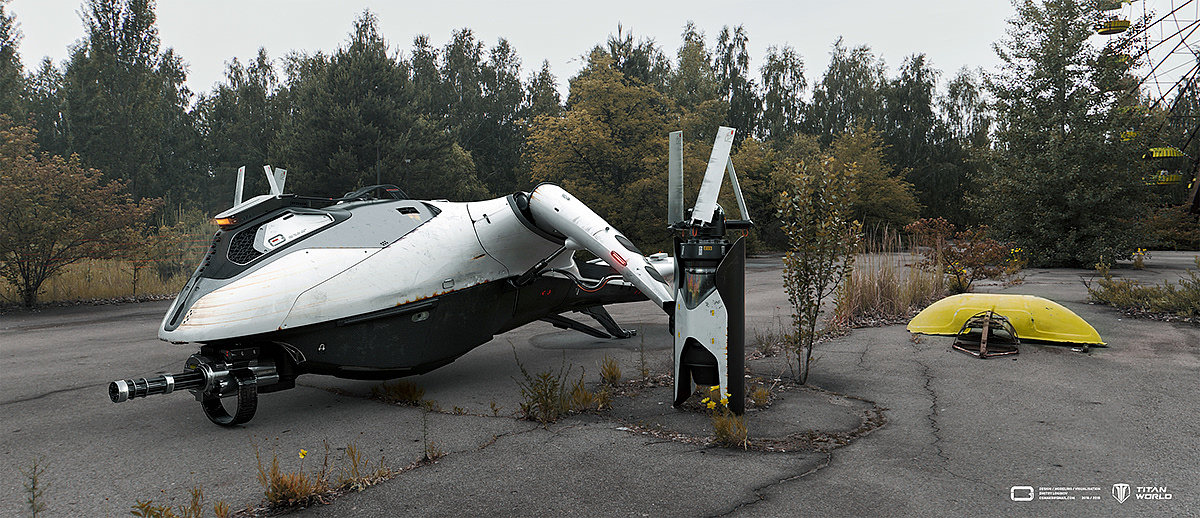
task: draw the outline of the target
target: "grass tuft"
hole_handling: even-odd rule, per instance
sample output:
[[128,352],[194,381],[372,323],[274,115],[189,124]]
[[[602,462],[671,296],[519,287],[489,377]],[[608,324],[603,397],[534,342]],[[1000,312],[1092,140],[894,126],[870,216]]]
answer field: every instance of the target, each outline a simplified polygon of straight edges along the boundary
[[392,471],[385,467],[382,458],[376,468],[372,469],[369,462],[355,442],[350,442],[344,449],[345,464],[342,468],[337,483],[337,488],[355,491],[361,491],[366,488],[390,477]]
[[423,388],[413,383],[402,380],[389,383],[383,383],[379,385],[371,387],[371,391],[372,397],[385,401],[408,406],[418,406],[422,405],[425,392]]
[[565,377],[569,374],[570,369],[565,366],[561,368],[557,374],[552,371],[542,371],[535,375],[530,375],[518,358],[517,362],[524,381],[518,380],[522,399],[519,405],[520,410],[525,419],[533,420],[543,424],[548,424],[554,422],[562,415],[566,413],[569,407]]
[[326,459],[321,470],[315,475],[311,476],[303,470],[303,461],[300,468],[294,471],[282,471],[277,455],[273,454],[269,465],[265,468],[256,444],[254,448],[258,470],[258,480],[264,491],[268,504],[276,508],[285,508],[306,507],[320,500],[331,488],[328,482],[328,449],[326,445]]
[[429,463],[436,462],[437,460],[446,455],[446,453],[437,442],[429,439],[428,428],[428,416],[431,409],[427,407],[427,409],[423,414],[423,421],[422,425],[424,448],[423,457],[420,462]]
[[770,392],[766,387],[759,385],[753,388],[750,393],[750,398],[752,405],[756,408],[763,409],[768,407],[770,402]]
[[716,444],[724,447],[748,449],[749,444],[748,437],[748,432],[744,416],[736,415],[726,407],[722,406],[712,413],[711,418],[714,430]]
[[535,375],[529,373],[517,356],[514,346],[514,355],[523,379],[517,381],[521,392],[522,400],[519,404],[519,409],[524,419],[536,421],[544,425],[557,421],[561,417],[569,413],[603,409],[611,405],[611,396],[606,385],[595,391],[589,391],[584,384],[584,373],[580,373],[579,378],[573,383],[569,381],[573,366],[562,365],[557,373],[551,370],[539,372]]
[[[188,503],[181,505],[178,514],[168,505],[155,505],[153,500],[139,501],[131,507],[131,515],[147,518],[204,518],[205,500],[202,488],[197,486],[189,490],[190,497]],[[214,505],[214,514],[219,518],[224,518],[230,516],[229,505],[222,501]]]
[[615,386],[620,382],[621,376],[621,370],[619,365],[615,359],[611,357],[606,353],[602,359],[600,371],[601,376],[601,380],[611,386]]
[[595,397],[594,393],[587,389],[584,383],[582,375],[573,385],[569,397],[570,402],[569,405],[570,408],[591,408],[595,403]]

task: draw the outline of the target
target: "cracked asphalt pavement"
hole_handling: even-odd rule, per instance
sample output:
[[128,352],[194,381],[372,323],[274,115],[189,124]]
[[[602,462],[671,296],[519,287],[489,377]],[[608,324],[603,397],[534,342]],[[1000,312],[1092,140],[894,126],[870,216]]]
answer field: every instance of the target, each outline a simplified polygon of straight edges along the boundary
[[[618,361],[627,379],[644,365],[655,373],[670,373],[670,343],[662,313],[648,303],[611,307],[613,318],[640,335],[626,340],[601,340],[537,323],[500,336],[442,369],[410,379],[445,411],[430,413],[366,398],[374,383],[305,376],[294,390],[262,395],[255,420],[230,430],[213,426],[186,393],[111,404],[105,386],[113,379],[178,370],[192,349],[158,342],[155,330],[167,303],[69,307],[0,314],[0,516],[25,516],[22,470],[41,459],[48,516],[123,516],[138,499],[180,505],[191,487],[201,486],[210,502],[225,500],[236,510],[262,501],[255,455],[277,455],[284,469],[316,469],[328,445],[330,463],[339,464],[344,446],[354,442],[371,462],[398,468],[417,460],[431,440],[448,455],[365,490],[296,513],[317,516],[721,516],[1072,515],[1111,516],[1195,515],[1200,507],[1200,423],[1200,327],[1128,318],[1111,308],[1089,304],[1082,281],[1090,271],[1028,270],[1021,285],[981,285],[977,291],[1033,294],[1053,299],[1079,314],[1098,330],[1109,346],[1082,352],[1068,346],[1024,344],[1016,357],[982,360],[951,350],[949,337],[911,338],[901,325],[861,329],[819,345],[808,388],[778,385],[771,408],[748,412],[752,451],[730,450],[706,445],[712,428],[699,414],[673,410],[667,389],[655,386],[616,400],[606,414],[571,416],[547,427],[514,418],[520,399],[515,354],[530,372],[571,368],[591,385],[598,383],[600,362],[606,354]],[[789,317],[777,256],[749,260],[747,274],[747,335],[769,332]],[[1154,282],[1178,278],[1196,253],[1155,252],[1146,270],[1115,270],[1116,274]],[[790,367],[783,355],[747,361],[751,374],[768,383],[789,377]],[[1110,494],[1114,484],[1130,484],[1132,496],[1121,504]],[[1028,493],[1013,487],[1033,487],[1029,496],[1076,496],[1071,499],[1016,501]],[[1142,498],[1154,488],[1160,499]]]

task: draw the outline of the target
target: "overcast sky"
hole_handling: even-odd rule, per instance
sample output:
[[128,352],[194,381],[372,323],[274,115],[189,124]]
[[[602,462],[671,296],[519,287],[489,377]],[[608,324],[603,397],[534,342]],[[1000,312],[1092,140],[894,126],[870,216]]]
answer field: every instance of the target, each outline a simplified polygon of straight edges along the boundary
[[[925,0],[921,2],[888,0],[829,1],[797,0],[709,1],[610,0],[587,2],[517,0],[497,1],[428,0],[419,1],[215,0],[158,0],[158,29],[164,47],[173,47],[188,63],[189,85],[194,92],[207,92],[224,77],[225,63],[235,56],[246,62],[263,46],[274,59],[293,51],[331,51],[347,41],[354,19],[368,8],[377,14],[381,32],[393,48],[408,53],[415,35],[428,34],[433,45],[442,47],[456,29],[468,27],[489,47],[503,36],[513,45],[523,62],[524,77],[548,60],[564,94],[567,80],[582,67],[582,57],[595,44],[602,43],[622,25],[639,37],[651,37],[674,59],[684,24],[691,19],[706,35],[711,49],[722,26],[745,25],[755,76],[769,45],[792,45],[803,57],[810,84],[824,73],[832,43],[841,35],[849,46],[869,45],[887,64],[891,75],[907,55],[923,51],[946,80],[963,66],[993,69],[999,64],[991,45],[1003,36],[1014,11],[1009,0]],[[81,0],[13,0],[8,4],[24,36],[19,50],[27,69],[35,67],[45,55],[60,64],[67,56],[67,47],[82,38]],[[1175,1],[1145,0],[1123,11],[1146,8],[1169,12]],[[1187,9],[1186,18],[1197,19],[1200,2]]]
[[[581,67],[581,55],[616,31],[618,22],[637,36],[653,38],[674,59],[684,24],[691,19],[706,34],[711,48],[722,26],[745,25],[756,75],[768,45],[791,45],[802,55],[810,81],[824,73],[832,43],[841,35],[849,45],[866,44],[886,60],[891,74],[909,53],[925,52],[934,66],[949,76],[962,66],[993,68],[998,62],[990,45],[1001,37],[1014,10],[1008,0],[928,0],[920,2],[899,2],[894,0],[836,1],[752,1],[742,2],[695,0],[686,2],[609,0],[593,2],[423,0],[419,1],[213,0],[158,0],[158,29],[164,47],[172,47],[187,61],[191,90],[203,93],[222,80],[226,62],[233,57],[246,61],[262,46],[275,59],[291,51],[331,51],[346,41],[354,19],[367,7],[378,15],[380,30],[391,46],[408,53],[414,35],[427,34],[435,47],[445,45],[454,29],[468,27],[489,47],[503,36],[514,46],[522,60],[525,76],[548,60],[561,88]],[[14,0],[9,3],[24,36],[19,49],[27,70],[48,56],[58,64],[67,57],[67,47],[82,38],[81,0]]]

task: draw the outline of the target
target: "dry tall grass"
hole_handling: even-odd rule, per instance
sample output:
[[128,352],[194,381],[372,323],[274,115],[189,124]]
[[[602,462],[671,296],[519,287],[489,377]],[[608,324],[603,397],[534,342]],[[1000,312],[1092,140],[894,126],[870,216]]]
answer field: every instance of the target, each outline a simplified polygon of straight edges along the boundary
[[[201,262],[211,243],[216,227],[211,218],[198,211],[185,211],[181,209],[161,217],[158,228],[138,240],[122,243],[111,243],[106,251],[105,259],[85,259],[65,267],[42,284],[39,291],[38,302],[47,303],[102,299],[119,299],[150,296],[174,296],[181,289],[196,266]],[[0,303],[21,303],[21,297],[17,287],[0,277]]]
[[844,281],[837,295],[835,311],[831,319],[833,323],[845,326],[859,326],[900,322],[908,319],[914,312],[947,295],[946,277],[940,269],[928,270],[917,267],[921,259],[916,251],[905,247],[898,232],[885,229],[874,233],[865,238],[863,253],[859,255],[849,278]]
[[[158,276],[154,267],[144,267],[139,270],[135,279],[133,261],[110,259],[103,260],[94,259],[81,261],[63,268],[62,272],[43,283],[38,301],[45,303],[100,299],[113,299],[137,296],[171,296],[177,294],[186,282],[190,272],[173,274],[164,280]],[[0,278],[0,300],[11,303],[19,303],[21,299],[16,287]]]

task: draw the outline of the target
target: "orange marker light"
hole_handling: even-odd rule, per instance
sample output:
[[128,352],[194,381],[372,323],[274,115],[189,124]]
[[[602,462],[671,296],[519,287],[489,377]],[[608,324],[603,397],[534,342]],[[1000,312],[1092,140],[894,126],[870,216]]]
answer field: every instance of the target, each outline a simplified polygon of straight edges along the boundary
[[216,218],[215,222],[218,226],[223,228],[235,225],[237,222],[236,218],[230,217],[225,218]]

